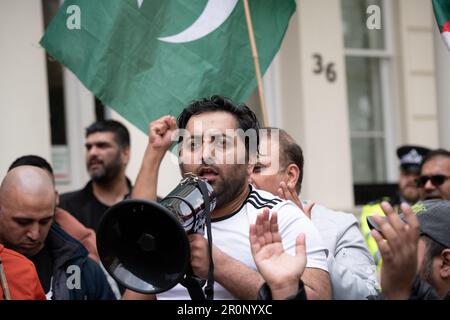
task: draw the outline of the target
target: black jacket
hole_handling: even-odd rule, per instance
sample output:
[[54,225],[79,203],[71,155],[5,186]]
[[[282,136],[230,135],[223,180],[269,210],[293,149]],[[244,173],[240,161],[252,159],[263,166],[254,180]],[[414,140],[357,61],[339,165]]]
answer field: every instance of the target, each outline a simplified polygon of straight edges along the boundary
[[[450,291],[444,298],[440,297],[434,288],[427,282],[423,280],[418,276],[417,276],[410,295],[409,300],[450,300]],[[381,294],[374,296],[369,296],[368,299],[371,300],[384,300],[387,298]]]
[[[443,298],[439,296],[435,289],[427,282],[417,277],[410,296],[409,300],[442,300]],[[444,299],[445,300],[450,300],[450,293],[449,291]]]
[[[111,289],[105,275],[98,264],[88,257],[88,253],[84,246],[65,232],[57,225],[53,223],[50,229],[45,244],[50,251],[53,259],[52,290],[52,300],[116,300],[115,296]],[[74,277],[80,274],[80,279],[78,283]]]

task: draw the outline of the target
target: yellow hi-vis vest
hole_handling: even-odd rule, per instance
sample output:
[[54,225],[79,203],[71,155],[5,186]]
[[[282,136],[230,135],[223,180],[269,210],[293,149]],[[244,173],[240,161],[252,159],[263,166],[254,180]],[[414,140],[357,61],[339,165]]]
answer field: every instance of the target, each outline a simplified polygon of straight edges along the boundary
[[381,207],[381,202],[371,204],[367,204],[363,206],[360,219],[360,228],[370,252],[371,253],[378,271],[382,270],[381,269],[382,260],[381,255],[378,248],[376,240],[372,237],[370,228],[367,222],[367,217],[373,216],[373,215],[377,214],[381,216],[385,216],[385,215]]

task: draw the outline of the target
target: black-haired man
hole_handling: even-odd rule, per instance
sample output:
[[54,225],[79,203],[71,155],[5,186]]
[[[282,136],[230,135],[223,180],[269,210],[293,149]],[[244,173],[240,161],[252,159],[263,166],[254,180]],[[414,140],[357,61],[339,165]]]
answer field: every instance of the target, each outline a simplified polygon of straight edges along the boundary
[[[217,194],[217,206],[211,214],[215,287],[215,298],[220,299],[234,298],[243,299],[256,299],[258,290],[264,282],[257,270],[251,254],[249,239],[249,225],[255,221],[258,213],[267,208],[279,213],[280,232],[284,238],[285,249],[291,252],[295,251],[296,238],[299,233],[305,233],[308,244],[308,262],[302,279],[305,284],[307,296],[311,299],[324,299],[331,298],[331,290],[326,261],[326,250],[322,243],[317,230],[301,211],[294,205],[268,193],[254,188],[248,184],[248,178],[252,171],[259,143],[258,134],[259,125],[255,114],[246,106],[238,106],[228,99],[218,96],[207,99],[196,100],[185,108],[178,119],[178,128],[183,131],[180,147],[180,168],[183,175],[190,172],[208,180]],[[177,128],[176,120],[170,116],[165,116],[150,124],[149,142],[132,197],[154,199],[157,173],[162,158],[172,143],[171,137]],[[202,278],[207,278],[209,262],[207,241],[202,235],[189,235],[191,250],[191,264],[196,275]],[[189,297],[185,288],[179,285],[168,292],[158,295],[158,299],[163,298],[185,299]]]
[[83,224],[87,227],[97,231],[101,219],[104,213],[108,208],[122,200],[131,193],[131,184],[125,174],[126,167],[128,163],[130,155],[130,139],[128,129],[122,124],[114,120],[107,120],[93,123],[86,130],[86,166],[91,179],[83,189],[61,195],[60,203],[60,207],[71,213]]
[[421,187],[421,195],[422,199],[439,199],[450,200],[450,152],[443,149],[438,149],[430,152],[423,161],[421,169],[420,176],[417,180],[418,186]]

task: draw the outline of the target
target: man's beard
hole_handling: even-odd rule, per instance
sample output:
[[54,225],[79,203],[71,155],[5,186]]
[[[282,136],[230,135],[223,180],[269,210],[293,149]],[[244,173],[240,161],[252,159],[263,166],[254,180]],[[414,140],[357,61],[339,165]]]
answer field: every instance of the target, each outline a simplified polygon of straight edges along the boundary
[[[243,190],[248,183],[248,180],[246,168],[247,165],[243,164],[244,165],[233,165],[234,170],[231,170],[225,174],[219,168],[214,165],[207,165],[207,166],[215,169],[218,174],[219,178],[211,184],[214,190],[216,197],[216,210],[226,205],[235,199]],[[188,172],[183,165],[180,165],[180,168],[183,175]],[[199,175],[198,171],[201,167],[200,166],[194,174]]]
[[404,200],[410,204],[413,204],[417,202],[420,198],[420,192],[413,186],[406,186],[400,193]]
[[108,164],[103,162],[100,168],[94,171],[90,171],[88,167],[89,174],[91,178],[95,183],[102,184],[107,184],[114,180],[120,173],[122,168],[120,153],[118,153],[116,157]]
[[242,191],[247,184],[248,179],[246,175],[246,169],[242,164],[243,170],[236,170],[232,171],[233,174],[228,175],[227,179],[224,179],[222,175],[220,181],[217,181],[214,187],[217,197],[217,208],[221,208],[235,199]]

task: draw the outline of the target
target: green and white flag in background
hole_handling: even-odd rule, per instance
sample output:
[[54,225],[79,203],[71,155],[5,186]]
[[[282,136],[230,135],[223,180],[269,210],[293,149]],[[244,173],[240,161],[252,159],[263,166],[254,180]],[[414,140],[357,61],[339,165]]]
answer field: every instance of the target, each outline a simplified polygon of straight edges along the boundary
[[[256,86],[254,66],[249,41],[243,3],[239,0],[66,0],[48,27],[40,43],[48,53],[72,71],[88,89],[92,91],[104,104],[111,107],[143,131],[147,132],[149,122],[166,114],[177,115],[192,100],[217,94],[225,95],[239,102],[245,101]],[[278,50],[296,5],[294,0],[250,0],[249,2],[262,73],[266,70]]]
[[433,7],[437,23],[442,36],[445,43],[448,49],[450,50],[450,0],[433,0]]

